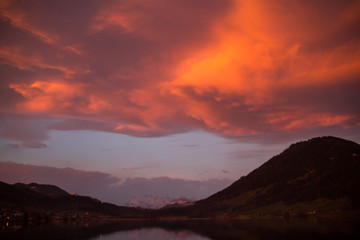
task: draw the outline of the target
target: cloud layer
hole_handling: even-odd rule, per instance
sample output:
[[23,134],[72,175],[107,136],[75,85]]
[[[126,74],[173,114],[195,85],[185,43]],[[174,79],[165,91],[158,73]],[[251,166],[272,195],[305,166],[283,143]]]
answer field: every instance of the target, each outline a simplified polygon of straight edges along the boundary
[[[330,127],[360,133],[360,113],[358,109],[360,82],[360,1],[319,1],[313,2],[276,0],[272,1],[176,0],[172,1],[114,0],[110,1],[79,1],[75,2],[53,1],[22,2],[18,1],[3,1],[0,5],[0,26],[4,34],[0,41],[0,67],[2,73],[0,103],[3,129],[0,137],[23,142],[24,147],[44,147],[48,129],[67,130],[85,129],[120,133],[141,137],[153,137],[185,132],[200,129],[228,137],[259,137],[288,133],[293,134]],[[17,130],[19,126],[30,129],[31,121],[24,123],[26,119],[52,119],[36,131],[25,130],[21,135]]]
[[198,200],[209,196],[226,187],[233,182],[228,179],[212,179],[205,181],[196,181],[180,179],[174,179],[166,177],[150,178],[129,178],[122,180],[106,173],[89,171],[84,171],[71,168],[59,168],[44,166],[39,166],[7,162],[0,162],[0,181],[6,182],[12,184],[18,182],[26,183],[53,184],[65,190],[70,193],[94,197],[107,202],[123,205],[134,199],[146,199],[153,200],[159,198],[171,200],[177,198],[186,197],[194,200]]

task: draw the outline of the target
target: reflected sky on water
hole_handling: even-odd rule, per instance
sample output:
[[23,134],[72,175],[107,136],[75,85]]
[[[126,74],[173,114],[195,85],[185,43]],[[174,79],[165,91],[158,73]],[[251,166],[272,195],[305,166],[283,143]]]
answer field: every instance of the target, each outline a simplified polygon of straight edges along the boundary
[[102,235],[97,237],[90,240],[164,240],[168,239],[177,240],[209,240],[209,238],[203,237],[191,231],[186,230],[174,231],[169,231],[159,228],[151,228],[147,229],[141,229],[123,232],[118,232],[106,235]]
[[233,221],[228,220],[220,221],[209,220],[203,221],[192,220],[188,221],[122,221],[99,224],[100,223],[82,223],[74,222],[63,224],[55,224],[49,223],[45,224],[29,223],[21,225],[19,222],[2,225],[0,229],[0,239],[4,240],[8,239],[15,240],[21,239],[36,240],[48,239],[55,240],[123,240],[164,240],[168,239],[175,240],[216,240],[261,239],[269,240],[274,239],[278,240],[285,239],[328,240],[343,239],[360,239],[360,221],[352,219],[337,219],[339,218],[325,219],[306,218],[304,219],[294,219],[286,221],[277,219],[257,220]]

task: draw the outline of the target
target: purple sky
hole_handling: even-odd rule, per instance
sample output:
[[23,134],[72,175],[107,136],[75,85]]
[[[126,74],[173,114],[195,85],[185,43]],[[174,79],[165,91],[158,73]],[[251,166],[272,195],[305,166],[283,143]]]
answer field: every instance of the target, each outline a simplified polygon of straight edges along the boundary
[[210,179],[224,179],[235,180],[251,171],[294,142],[322,135],[332,135],[360,142],[360,25],[360,1],[307,1],[262,0],[246,1],[224,0],[172,0],[46,1],[5,1],[0,2],[0,161],[60,168],[70,168],[90,172],[99,172],[123,181],[140,177],[150,180],[161,177],[206,182]]

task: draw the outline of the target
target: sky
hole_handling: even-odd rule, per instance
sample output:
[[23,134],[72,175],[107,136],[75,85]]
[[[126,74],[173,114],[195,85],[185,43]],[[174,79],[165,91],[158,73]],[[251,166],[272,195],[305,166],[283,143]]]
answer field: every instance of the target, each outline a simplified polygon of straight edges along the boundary
[[36,180],[58,183],[52,175],[42,178],[44,166],[63,171],[65,175],[69,168],[76,173],[98,173],[106,179],[110,177],[117,180],[104,183],[121,185],[128,179],[160,179],[207,183],[211,181],[221,182],[216,191],[253,170],[295,142],[318,136],[330,135],[360,142],[360,1],[352,0],[343,1],[327,0],[306,1],[264,0],[110,0],[56,1],[38,0],[20,1],[0,0],[0,158],[2,170],[16,178],[2,179],[9,182],[23,179],[21,169],[28,167],[26,174]]

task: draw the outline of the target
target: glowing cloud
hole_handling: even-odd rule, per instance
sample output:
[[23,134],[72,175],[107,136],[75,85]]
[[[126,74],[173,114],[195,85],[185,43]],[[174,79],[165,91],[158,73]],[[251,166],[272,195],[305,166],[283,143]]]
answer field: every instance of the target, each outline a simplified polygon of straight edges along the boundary
[[1,23],[5,28],[7,36],[0,44],[1,67],[8,73],[2,84],[7,95],[14,97],[1,109],[5,113],[15,112],[19,114],[39,114],[43,117],[64,119],[67,124],[57,126],[65,131],[67,125],[72,130],[86,128],[121,133],[143,137],[160,136],[200,129],[229,137],[249,135],[262,135],[275,132],[300,131],[330,126],[349,128],[359,126],[360,118],[358,109],[360,81],[360,39],[357,33],[360,14],[358,1],[335,2],[273,1],[172,1],[158,0],[150,1],[129,1],[94,2],[92,5],[81,1],[73,6],[83,12],[64,11],[65,16],[48,13],[65,6],[52,6],[40,3],[34,14],[17,2],[5,2],[0,6]]

